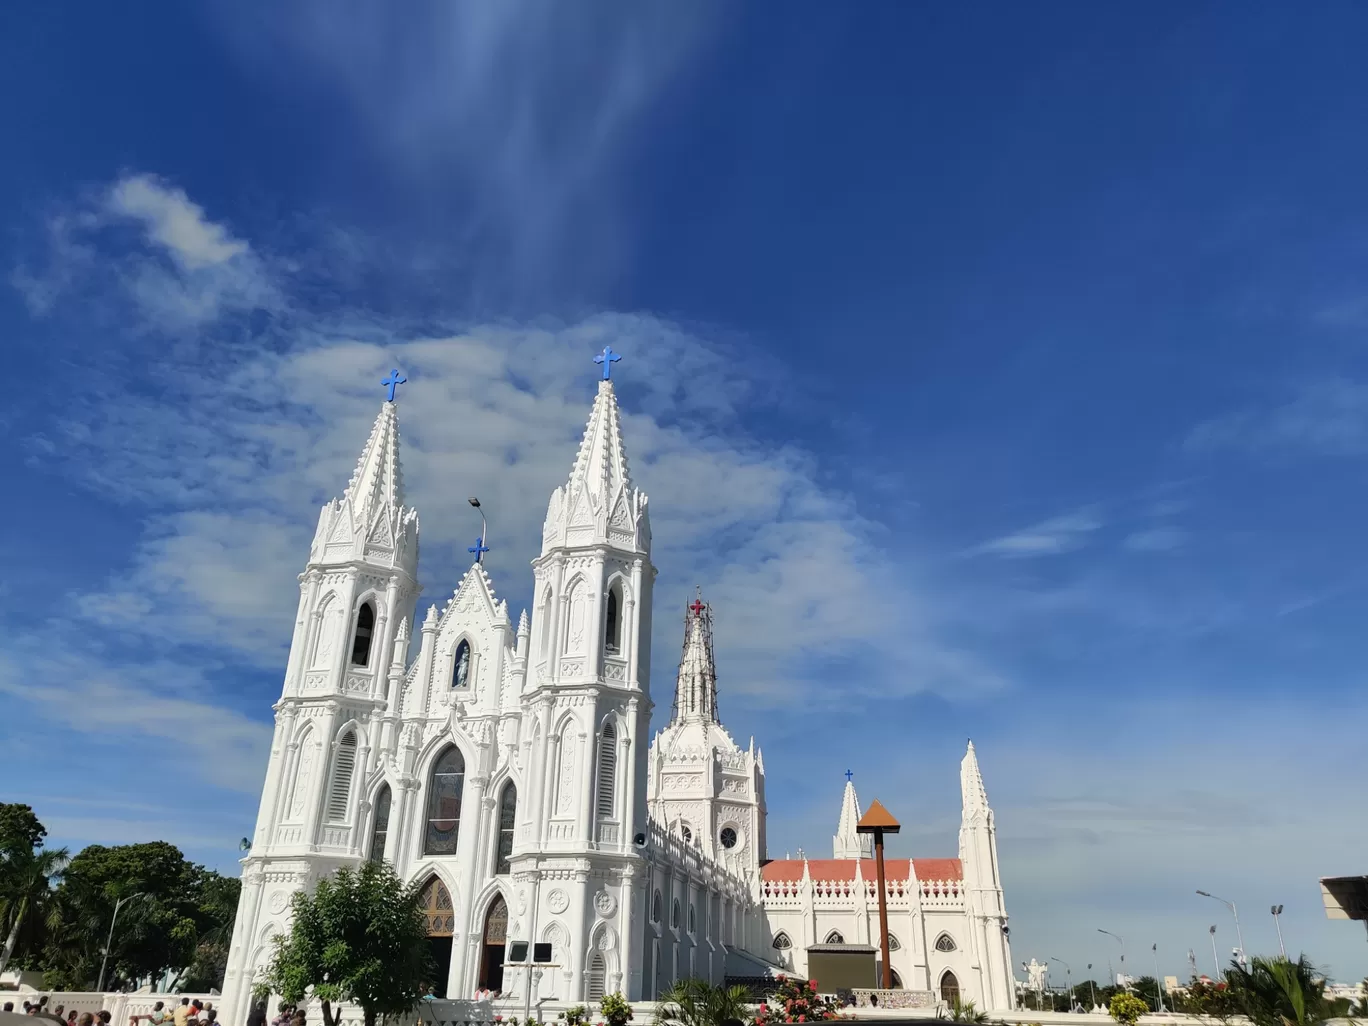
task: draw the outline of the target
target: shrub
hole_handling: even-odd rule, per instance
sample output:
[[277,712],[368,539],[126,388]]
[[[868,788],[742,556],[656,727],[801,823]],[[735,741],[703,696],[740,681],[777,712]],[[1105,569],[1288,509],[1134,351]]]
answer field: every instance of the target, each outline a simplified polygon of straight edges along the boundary
[[609,1026],[623,1026],[633,1018],[632,1008],[620,992],[603,996],[600,1007],[605,1023]]
[[1141,1016],[1149,1011],[1149,1007],[1146,1002],[1130,993],[1122,992],[1112,997],[1109,1007],[1109,1013],[1116,1021],[1124,1026],[1135,1026]]
[[755,1026],[780,1026],[793,1023],[809,1023],[839,1018],[833,1002],[818,994],[816,980],[805,981],[780,975],[776,978],[777,990],[771,994],[767,1001],[760,1003],[755,1019]]

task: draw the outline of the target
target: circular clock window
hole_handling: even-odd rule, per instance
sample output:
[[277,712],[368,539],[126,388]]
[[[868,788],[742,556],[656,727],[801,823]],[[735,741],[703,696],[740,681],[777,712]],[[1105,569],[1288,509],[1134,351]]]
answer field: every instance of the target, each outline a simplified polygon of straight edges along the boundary
[[738,842],[738,835],[736,829],[731,826],[724,826],[719,834],[719,841],[723,848],[729,850],[735,848]]

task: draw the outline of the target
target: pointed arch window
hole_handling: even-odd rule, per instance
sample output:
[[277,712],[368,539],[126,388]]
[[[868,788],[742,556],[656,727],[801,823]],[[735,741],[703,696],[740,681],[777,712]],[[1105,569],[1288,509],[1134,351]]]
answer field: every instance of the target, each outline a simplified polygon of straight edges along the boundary
[[843,935],[838,931],[831,931],[827,936],[824,943],[831,944],[844,944],[845,942]]
[[595,950],[589,959],[587,975],[587,1000],[591,1002],[600,1002],[604,998],[606,970],[605,958],[601,951]]
[[935,950],[942,952],[952,952],[957,950],[957,945],[951,936],[947,933],[942,933],[937,939],[935,943]]
[[353,639],[351,658],[352,665],[360,667],[369,667],[375,622],[375,609],[370,601],[363,603],[358,611]]
[[495,872],[497,876],[510,874],[510,859],[513,849],[516,814],[516,786],[510,781],[505,786],[502,792],[500,803],[500,812]]
[[888,934],[889,946],[890,951],[895,951],[900,950],[901,946],[896,936],[891,933]]
[[691,903],[688,910],[688,931],[692,936],[696,931],[696,915],[695,906]]
[[369,847],[369,859],[373,862],[380,862],[384,860],[392,798],[391,790],[388,784],[384,784],[377,793],[374,803],[374,816]]
[[785,932],[781,931],[773,937],[772,945],[774,949],[782,951],[790,950],[792,947],[792,941]]
[[471,663],[471,647],[467,639],[462,639],[455,650],[453,661],[453,670],[451,686],[455,688],[468,687]]
[[663,902],[661,892],[657,889],[654,893],[652,908],[652,923],[661,923]]
[[671,927],[677,930],[680,924],[680,901],[676,898],[673,902],[672,906]]
[[328,819],[337,822],[345,821],[348,809],[352,778],[354,773],[357,753],[357,739],[354,731],[349,730],[338,740],[334,756],[334,764],[327,806]]
[[434,764],[430,777],[424,850],[426,855],[448,855],[456,853],[460,820],[465,764],[460,750],[454,746],[447,749]]
[[956,976],[952,971],[946,970],[940,981],[940,995],[943,1003],[952,1007],[960,1000],[960,987]]
[[600,739],[598,761],[598,777],[596,803],[597,815],[602,819],[613,819],[615,810],[617,738],[617,731],[614,723],[610,721],[604,724]]
[[606,603],[604,645],[606,652],[617,654],[620,649],[621,623],[621,585],[614,583],[609,589]]

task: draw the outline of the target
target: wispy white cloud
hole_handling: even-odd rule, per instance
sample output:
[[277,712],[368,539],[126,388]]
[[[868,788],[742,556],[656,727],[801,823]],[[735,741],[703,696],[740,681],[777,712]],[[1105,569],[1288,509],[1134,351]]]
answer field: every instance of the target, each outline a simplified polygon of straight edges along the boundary
[[1104,525],[1095,507],[1086,507],[1071,513],[1051,518],[1019,531],[993,539],[976,546],[969,551],[969,555],[994,555],[1009,558],[1026,558],[1055,555],[1073,551],[1086,545],[1091,535]]
[[487,288],[510,289],[514,282],[608,271],[621,265],[631,249],[630,221],[623,207],[633,185],[621,173],[623,146],[717,30],[726,9],[707,0],[686,4],[567,7],[547,0],[507,0],[493,5],[419,4],[398,21],[384,4],[356,4],[343,19],[327,0],[310,0],[261,18],[239,4],[220,3],[213,8],[230,49],[259,77],[290,80],[304,73],[333,91],[356,127],[338,145],[369,147],[369,157],[393,175],[401,188],[433,197],[459,251],[479,245],[481,267],[467,268]]
[[1182,529],[1171,526],[1160,526],[1137,531],[1130,534],[1123,541],[1123,547],[1131,551],[1140,552],[1164,552],[1176,549],[1184,545],[1187,540],[1187,532]]
[[1242,451],[1256,456],[1280,457],[1296,453],[1307,453],[1331,456],[1357,456],[1368,452],[1368,385],[1345,378],[1334,378],[1301,386],[1291,398],[1278,405],[1234,411],[1200,423],[1190,431],[1183,444],[1188,451],[1200,454],[1222,451]]
[[[249,792],[260,788],[271,728],[217,701],[198,666],[153,657],[143,660],[116,657],[82,637],[80,631],[56,626],[43,636],[26,639],[28,643],[0,650],[0,691],[12,711],[21,703],[36,720],[25,717],[31,731],[37,720],[62,727],[68,735],[93,733],[126,740],[128,758],[165,762],[172,773],[188,770],[224,787]],[[213,742],[201,758],[193,744],[196,739]],[[81,751],[65,743],[47,746],[49,754],[63,750]],[[145,746],[148,739],[165,744],[165,748]]]
[[[78,289],[82,305],[113,300],[132,305],[145,327],[175,334],[212,323],[223,315],[279,306],[281,297],[260,255],[223,225],[214,221],[180,189],[151,174],[135,173],[122,177],[107,188],[87,195],[82,203],[48,218],[39,261],[19,267],[10,277],[36,316],[53,313],[61,299]],[[108,245],[108,234],[130,227],[138,229],[137,245]]]

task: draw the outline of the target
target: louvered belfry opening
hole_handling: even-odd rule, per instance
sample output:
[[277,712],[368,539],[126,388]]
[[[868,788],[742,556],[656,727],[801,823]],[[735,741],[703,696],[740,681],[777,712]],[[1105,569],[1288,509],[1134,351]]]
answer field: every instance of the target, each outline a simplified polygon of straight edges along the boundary
[[615,812],[616,754],[617,731],[614,724],[610,722],[604,725],[600,739],[597,796],[597,814],[600,819],[611,820]]
[[332,782],[328,802],[328,818],[335,822],[346,821],[351,785],[357,754],[357,741],[355,732],[348,730],[337,743]]

